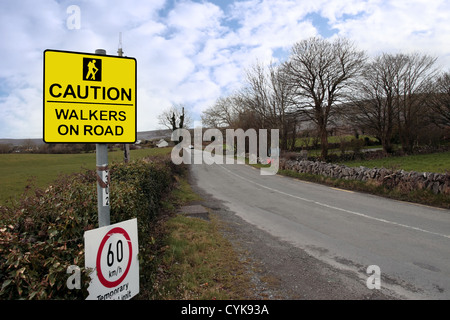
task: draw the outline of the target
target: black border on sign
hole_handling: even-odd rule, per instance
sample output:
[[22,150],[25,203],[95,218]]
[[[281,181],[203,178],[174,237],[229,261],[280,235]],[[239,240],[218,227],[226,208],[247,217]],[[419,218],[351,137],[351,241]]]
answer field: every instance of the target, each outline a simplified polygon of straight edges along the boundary
[[[66,144],[119,144],[134,144],[137,140],[137,62],[136,58],[132,57],[123,57],[111,55],[96,55],[98,54],[80,52],[60,50],[46,49],[43,53],[43,129],[43,141],[46,143],[52,143],[59,144],[57,143]],[[56,52],[63,53],[78,54],[88,56],[92,56],[101,58],[104,57],[122,59],[130,59],[135,61],[135,99],[134,103],[135,107],[135,124],[134,141],[112,141],[106,142],[102,141],[98,142],[94,141],[88,142],[54,142],[56,141],[48,142],[45,139],[45,70],[46,52]]]

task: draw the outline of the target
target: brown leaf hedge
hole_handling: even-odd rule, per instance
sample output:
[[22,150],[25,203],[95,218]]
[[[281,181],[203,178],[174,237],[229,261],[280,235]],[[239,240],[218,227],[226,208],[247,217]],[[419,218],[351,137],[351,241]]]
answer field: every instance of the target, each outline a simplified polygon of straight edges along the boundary
[[[85,299],[89,282],[88,271],[84,269],[84,231],[98,227],[97,206],[96,171],[85,169],[79,173],[62,176],[45,189],[28,188],[21,200],[9,206],[0,206],[0,299]],[[150,255],[150,244],[154,240],[150,233],[152,222],[160,210],[162,201],[175,182],[174,176],[182,172],[183,167],[174,165],[168,156],[131,161],[130,163],[114,163],[110,166],[111,224],[134,218],[138,219],[138,228],[141,283],[145,284],[145,278],[150,278],[152,267],[143,257]],[[69,276],[67,269],[71,264],[81,267],[81,289],[69,290],[66,283]]]

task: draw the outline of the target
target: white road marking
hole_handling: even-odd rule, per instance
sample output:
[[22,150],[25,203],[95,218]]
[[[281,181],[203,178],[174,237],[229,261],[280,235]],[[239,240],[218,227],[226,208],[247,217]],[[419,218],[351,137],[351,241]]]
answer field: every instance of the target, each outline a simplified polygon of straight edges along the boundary
[[271,191],[291,197],[297,199],[307,202],[313,203],[320,206],[344,212],[358,216],[384,223],[398,226],[413,230],[422,232],[443,237],[450,239],[450,235],[447,235],[430,231],[416,227],[411,226],[384,219],[374,217],[361,213],[333,206],[313,200],[308,199],[294,195],[266,186],[245,178],[227,169],[222,165],[218,165],[223,169],[229,173],[239,178],[250,183],[266,189]]

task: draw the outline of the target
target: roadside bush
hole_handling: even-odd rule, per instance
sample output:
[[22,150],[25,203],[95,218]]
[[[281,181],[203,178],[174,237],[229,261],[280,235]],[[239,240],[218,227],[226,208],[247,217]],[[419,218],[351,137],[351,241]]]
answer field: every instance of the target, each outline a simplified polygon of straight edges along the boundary
[[[37,190],[32,193],[26,192],[20,201],[9,207],[0,207],[0,299],[84,299],[87,295],[87,289],[90,278],[84,267],[84,231],[98,227],[97,206],[97,197],[95,171],[86,170],[81,173],[63,176],[45,190]],[[110,166],[111,184],[110,188],[111,200],[111,224],[133,218],[138,218],[138,227],[140,250],[145,251],[146,239],[150,236],[147,232],[153,218],[159,210],[163,196],[172,186],[175,167],[167,157],[152,161],[148,160],[134,161],[128,164],[114,164]],[[82,270],[82,279],[81,290],[69,290],[65,284],[69,276],[66,272],[69,265],[78,265]]]
[[351,150],[355,153],[361,153],[362,148],[364,145],[364,141],[360,139],[352,139],[350,142],[350,146]]

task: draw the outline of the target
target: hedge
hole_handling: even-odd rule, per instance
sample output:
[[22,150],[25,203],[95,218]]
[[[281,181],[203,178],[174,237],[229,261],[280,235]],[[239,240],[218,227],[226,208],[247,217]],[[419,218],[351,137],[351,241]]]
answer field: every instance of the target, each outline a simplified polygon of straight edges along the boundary
[[[90,278],[84,267],[84,231],[98,227],[96,180],[96,172],[92,170],[85,170],[80,173],[62,176],[45,190],[29,188],[20,201],[9,207],[0,207],[0,299],[85,299]],[[138,219],[138,229],[140,257],[146,256],[147,245],[152,239],[149,231],[153,219],[157,214],[161,206],[161,201],[174,184],[174,175],[178,173],[181,167],[173,165],[169,157],[160,157],[156,158],[136,160],[127,164],[115,163],[110,166],[111,224],[134,218]],[[71,264],[81,267],[81,289],[68,289],[66,283],[69,276],[66,271]],[[140,263],[142,269],[146,269],[144,258]]]

